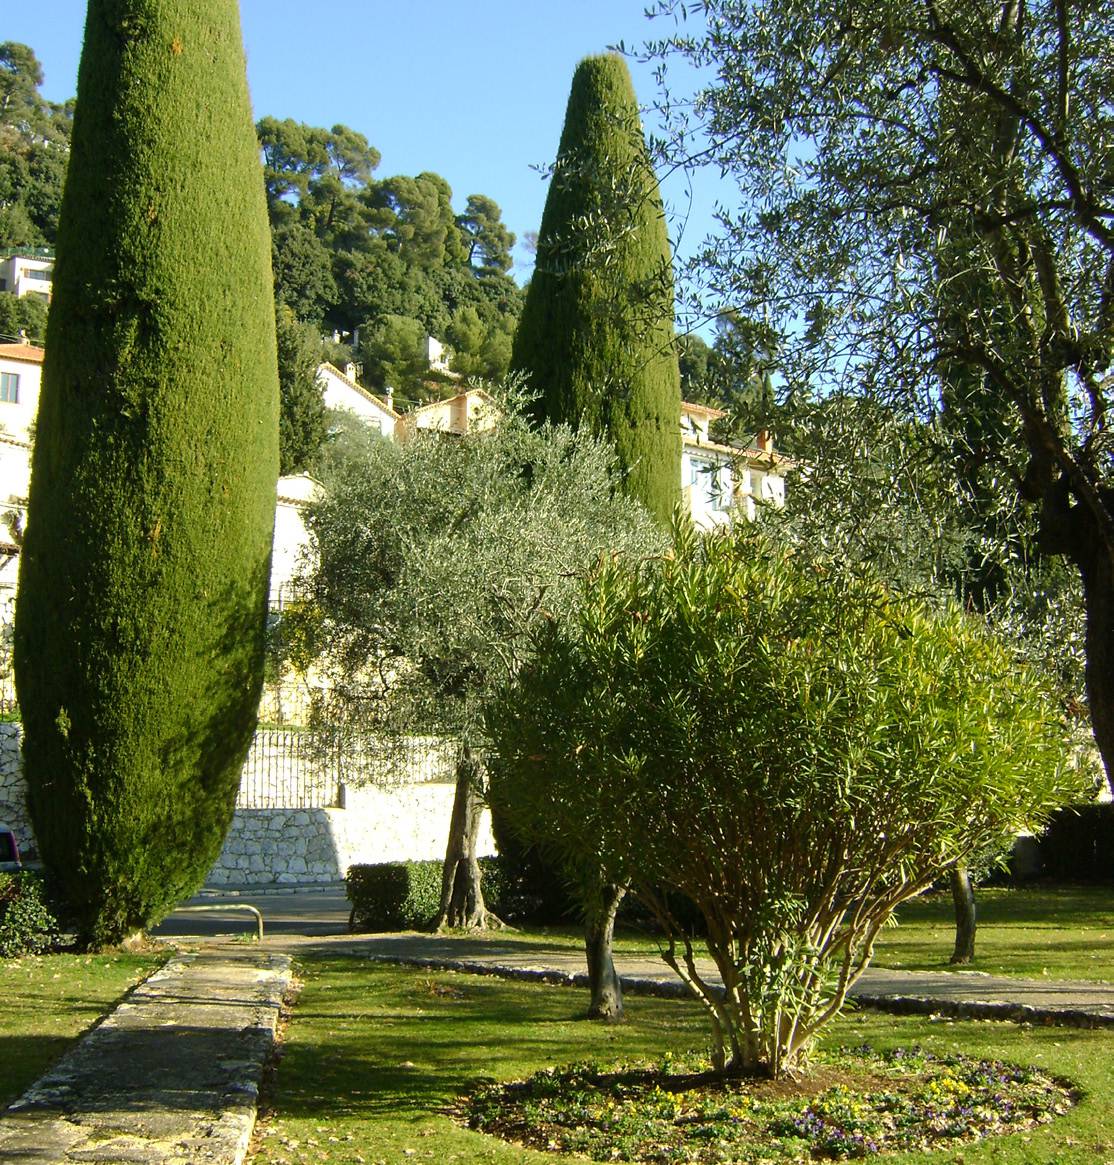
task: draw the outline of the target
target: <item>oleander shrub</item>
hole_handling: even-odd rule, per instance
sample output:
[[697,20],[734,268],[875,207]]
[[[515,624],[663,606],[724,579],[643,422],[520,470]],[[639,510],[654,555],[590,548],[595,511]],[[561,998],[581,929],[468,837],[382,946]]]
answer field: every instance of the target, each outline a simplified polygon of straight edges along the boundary
[[[843,563],[786,547],[758,526],[704,538],[678,525],[673,552],[658,559],[605,558],[585,580],[579,613],[541,628],[504,699],[490,706],[491,797],[524,836],[569,865],[594,863],[612,882],[629,885],[666,934],[664,958],[708,1008],[714,1070],[780,1076],[796,1069],[869,962],[876,937],[900,903],[926,890],[952,864],[967,862],[1026,828],[1038,828],[1054,809],[1077,794],[1079,784],[1067,767],[1066,727],[1035,673],[1026,669],[973,617],[890,592],[882,583]],[[702,915],[704,941],[723,987],[702,977],[679,904],[694,903]]]

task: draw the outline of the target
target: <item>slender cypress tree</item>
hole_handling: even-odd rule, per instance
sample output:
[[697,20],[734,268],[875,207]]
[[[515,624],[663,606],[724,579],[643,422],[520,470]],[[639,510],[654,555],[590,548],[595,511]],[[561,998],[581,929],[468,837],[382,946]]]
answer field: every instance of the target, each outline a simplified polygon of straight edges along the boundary
[[237,5],[226,0],[89,0],[70,159],[63,201],[16,620],[15,665],[22,714],[29,808],[44,860],[58,880],[86,943],[110,943],[155,920],[198,886],[217,854],[231,817],[241,764],[252,735],[260,687],[277,466],[278,396],[269,239],[262,178],[247,89]]
[[629,493],[666,521],[680,498],[680,381],[673,327],[674,306],[670,251],[661,199],[648,154],[629,73],[623,59],[611,54],[586,58],[575,71],[561,140],[540,230],[536,266],[514,343],[512,367],[527,374],[540,395],[535,407],[538,418],[586,426],[615,444]]

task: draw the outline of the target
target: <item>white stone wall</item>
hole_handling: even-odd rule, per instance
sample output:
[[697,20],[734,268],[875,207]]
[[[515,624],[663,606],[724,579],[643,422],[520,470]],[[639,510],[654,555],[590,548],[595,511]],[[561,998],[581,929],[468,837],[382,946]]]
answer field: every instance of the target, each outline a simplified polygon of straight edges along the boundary
[[[346,789],[345,808],[237,810],[221,855],[206,880],[210,886],[251,886],[332,882],[343,879],[352,864],[408,860],[440,859],[444,858],[455,788],[446,782]],[[488,816],[485,811],[478,850],[481,855],[496,853]]]
[[211,886],[289,884],[336,881],[344,876],[334,838],[339,829],[334,817],[346,811],[334,809],[279,809],[243,810],[237,809],[220,855],[205,881]]
[[0,819],[14,829],[22,854],[34,853],[35,847],[34,840],[25,802],[25,790],[20,749],[21,739],[21,723],[0,723]]
[[[454,795],[452,782],[420,780],[388,785],[372,785],[344,789],[343,808],[289,808],[237,809],[220,856],[206,880],[209,886],[254,886],[320,883],[342,880],[351,864],[405,860],[440,859],[444,856]],[[26,804],[20,752],[21,724],[0,722],[0,818],[14,829],[24,855],[35,850]],[[484,855],[496,852],[488,815],[485,811],[478,853]]]

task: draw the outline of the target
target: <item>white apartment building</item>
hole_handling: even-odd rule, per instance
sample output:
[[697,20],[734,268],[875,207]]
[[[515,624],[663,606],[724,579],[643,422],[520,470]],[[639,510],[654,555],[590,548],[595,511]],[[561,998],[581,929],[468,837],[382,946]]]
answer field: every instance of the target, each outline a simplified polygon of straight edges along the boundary
[[54,265],[54,253],[46,248],[0,248],[0,291],[14,294],[18,297],[32,295],[49,302],[52,292],[52,281]]

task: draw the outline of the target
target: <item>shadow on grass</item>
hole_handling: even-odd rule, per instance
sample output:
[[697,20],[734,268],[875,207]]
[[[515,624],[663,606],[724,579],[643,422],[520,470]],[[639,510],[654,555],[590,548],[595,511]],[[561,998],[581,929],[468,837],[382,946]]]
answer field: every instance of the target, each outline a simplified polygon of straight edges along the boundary
[[329,1115],[395,1119],[447,1111],[477,1080],[513,1078],[548,1064],[566,1064],[577,1060],[659,1056],[668,1046],[700,1047],[705,1035],[694,1004],[640,998],[628,1001],[628,1011],[638,1022],[608,1026],[584,1020],[588,992],[385,966],[336,957],[303,963],[306,986],[288,1032],[275,1101],[284,1118],[307,1119]]
[[0,1037],[0,1113],[23,1093],[27,1088],[56,1062],[73,1042],[73,1038],[62,1035],[22,1035]]
[[[154,957],[125,956],[122,972],[134,976],[134,982],[125,982],[117,993],[104,998],[89,992],[83,981],[97,982],[105,972],[101,965],[106,958],[114,964],[116,957],[55,954],[33,959],[30,966],[43,969],[35,978],[17,979],[14,972],[18,962],[7,970],[14,971],[0,982],[3,1032],[0,1036],[0,1112],[48,1070],[64,1053],[89,1034],[130,995],[136,986],[170,959],[169,951]],[[47,996],[46,974],[52,987],[59,980],[64,986]]]

